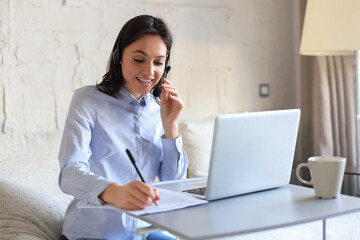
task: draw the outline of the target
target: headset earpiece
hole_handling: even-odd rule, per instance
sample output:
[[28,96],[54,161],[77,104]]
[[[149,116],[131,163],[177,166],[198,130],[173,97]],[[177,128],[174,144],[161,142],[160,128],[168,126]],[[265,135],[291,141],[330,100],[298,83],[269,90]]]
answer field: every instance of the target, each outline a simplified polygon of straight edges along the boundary
[[113,58],[112,56],[113,62],[117,65],[119,65],[121,61],[122,55],[122,51],[121,46],[123,39],[123,37],[127,28],[129,24],[130,20],[123,26],[123,27],[118,38],[118,39],[115,51],[113,53]]
[[116,49],[113,54],[113,60],[116,65],[119,64],[120,64],[121,59],[120,58],[119,49]]

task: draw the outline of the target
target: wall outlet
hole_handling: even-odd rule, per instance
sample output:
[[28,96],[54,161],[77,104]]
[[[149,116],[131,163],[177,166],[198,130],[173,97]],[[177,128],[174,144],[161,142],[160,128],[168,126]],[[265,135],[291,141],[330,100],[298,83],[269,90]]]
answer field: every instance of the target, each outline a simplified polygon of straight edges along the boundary
[[262,97],[269,97],[270,93],[269,84],[259,84],[259,96]]

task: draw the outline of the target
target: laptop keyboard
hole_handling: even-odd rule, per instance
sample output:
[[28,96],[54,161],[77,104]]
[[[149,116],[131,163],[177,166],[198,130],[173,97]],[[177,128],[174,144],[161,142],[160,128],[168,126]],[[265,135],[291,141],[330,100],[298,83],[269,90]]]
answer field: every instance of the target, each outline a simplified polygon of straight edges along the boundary
[[205,196],[206,188],[207,187],[200,187],[202,188],[197,188],[193,189],[183,190],[183,192],[187,192],[188,193],[200,195]]

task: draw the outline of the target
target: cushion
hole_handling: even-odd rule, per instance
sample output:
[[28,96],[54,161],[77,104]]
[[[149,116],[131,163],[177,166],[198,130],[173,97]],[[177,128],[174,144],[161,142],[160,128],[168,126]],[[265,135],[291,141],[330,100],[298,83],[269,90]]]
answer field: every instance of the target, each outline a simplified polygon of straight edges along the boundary
[[[58,130],[58,131],[43,133],[28,133],[0,134],[0,146],[8,151],[2,151],[0,155],[0,177],[8,181],[15,182],[28,187],[33,188],[61,197],[67,196],[63,193],[62,193],[58,185],[59,163],[57,158],[62,134],[62,131]],[[33,169],[36,165],[36,171],[29,171],[29,169]]]
[[211,117],[207,118],[191,120],[184,120],[179,123],[179,130],[182,136],[184,149],[188,157],[189,161],[189,165],[187,175],[189,178],[198,177],[206,177],[208,174],[212,142],[212,139],[214,124],[215,117]]
[[69,203],[69,199],[63,199],[48,194],[44,192],[27,187],[1,179],[0,180],[0,239],[5,240],[10,239],[14,240],[27,239],[27,240],[38,239],[50,240],[59,239],[62,229],[62,221],[64,217],[64,214]]

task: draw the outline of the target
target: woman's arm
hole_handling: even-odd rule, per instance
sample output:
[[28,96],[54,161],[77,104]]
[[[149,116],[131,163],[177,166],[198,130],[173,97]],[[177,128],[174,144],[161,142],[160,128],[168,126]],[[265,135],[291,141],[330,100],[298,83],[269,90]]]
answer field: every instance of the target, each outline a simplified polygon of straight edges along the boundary
[[59,185],[62,191],[73,196],[78,199],[86,200],[95,204],[100,204],[98,196],[111,182],[102,177],[91,172],[89,163],[88,161],[92,153],[89,145],[92,137],[92,129],[96,118],[96,114],[91,99],[84,88],[75,91],[71,101],[67,118],[65,124],[58,158],[60,166]]
[[162,92],[160,96],[161,102],[160,106],[161,116],[163,126],[165,133],[165,138],[170,139],[174,139],[179,136],[178,131],[178,127],[177,122],[178,118],[184,107],[182,100],[173,83],[166,79],[164,79],[164,84],[161,84]]
[[163,139],[162,137],[163,155],[163,160],[161,166],[159,177],[160,180],[168,180],[181,179],[186,177],[186,173],[188,164],[188,160],[185,152],[183,148],[182,139],[178,131],[178,126],[177,122],[180,115],[184,107],[182,100],[173,83],[166,79],[164,79],[164,84],[162,84],[162,92],[160,96],[161,102],[160,109],[162,122],[165,134]]

